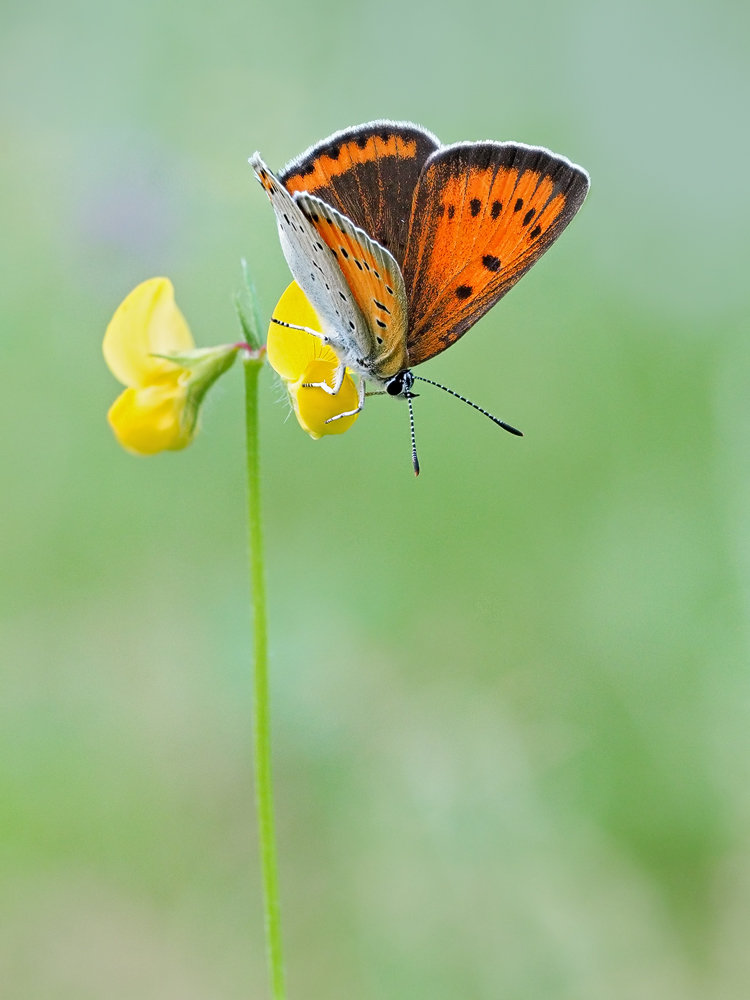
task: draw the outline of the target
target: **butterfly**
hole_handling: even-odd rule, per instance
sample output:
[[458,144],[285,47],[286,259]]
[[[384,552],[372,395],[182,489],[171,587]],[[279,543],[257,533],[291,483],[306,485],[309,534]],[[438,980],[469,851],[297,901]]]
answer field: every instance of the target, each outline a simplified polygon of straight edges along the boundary
[[[274,175],[256,152],[249,160],[273,207],[282,248],[290,270],[318,316],[323,331],[306,330],[332,347],[339,361],[332,383],[310,383],[337,395],[348,368],[359,376],[358,408],[338,415],[335,419],[361,412],[368,382],[375,384],[378,392],[407,399],[410,411],[414,470],[418,473],[412,404],[414,379],[429,382],[457,396],[451,389],[415,374],[411,370],[451,346],[507,293],[560,235],[584,202],[590,183],[587,171],[544,148],[512,142],[484,141],[443,145],[432,133],[414,123],[380,120],[341,130],[309,148]],[[509,431],[520,435],[514,428],[459,396]]]

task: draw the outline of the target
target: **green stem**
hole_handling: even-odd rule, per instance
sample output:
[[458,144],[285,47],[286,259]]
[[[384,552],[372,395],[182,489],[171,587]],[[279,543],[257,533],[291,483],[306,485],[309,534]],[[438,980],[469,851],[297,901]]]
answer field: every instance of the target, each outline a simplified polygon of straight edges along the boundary
[[246,423],[246,437],[249,511],[250,571],[252,596],[254,648],[254,741],[255,779],[260,853],[262,873],[267,952],[272,1000],[285,1000],[284,968],[282,950],[280,908],[275,844],[270,736],[270,716],[267,649],[267,622],[260,500],[258,393],[258,377],[263,364],[262,359],[251,357],[245,361]]

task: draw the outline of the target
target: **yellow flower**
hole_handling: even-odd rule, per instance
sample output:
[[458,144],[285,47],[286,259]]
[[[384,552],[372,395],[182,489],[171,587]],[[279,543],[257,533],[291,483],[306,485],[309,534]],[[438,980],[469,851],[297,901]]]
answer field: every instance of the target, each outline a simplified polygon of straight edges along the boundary
[[[351,427],[359,414],[341,418],[330,423],[325,422],[340,413],[355,410],[358,404],[357,387],[348,371],[337,395],[330,395],[320,388],[305,387],[303,383],[324,381],[333,388],[333,374],[339,361],[330,346],[324,345],[320,339],[303,331],[280,326],[271,322],[268,335],[267,348],[269,363],[283,379],[290,396],[299,424],[315,440],[325,435],[342,433]],[[296,282],[292,282],[281,297],[272,316],[285,322],[321,331],[320,322],[308,300]]]
[[127,387],[108,411],[108,420],[120,444],[131,452],[143,455],[185,448],[197,433],[199,407],[208,388],[234,361],[239,345],[226,345],[196,351],[190,330],[175,303],[172,283],[167,278],[152,278],[137,286],[120,305],[107,328],[103,345],[105,361],[115,377]]

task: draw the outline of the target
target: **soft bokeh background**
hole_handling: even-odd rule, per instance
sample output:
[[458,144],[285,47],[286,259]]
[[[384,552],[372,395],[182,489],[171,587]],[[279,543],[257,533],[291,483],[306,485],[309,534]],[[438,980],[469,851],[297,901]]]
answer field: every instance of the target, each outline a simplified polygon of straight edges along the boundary
[[425,369],[524,429],[519,441],[427,386],[416,410],[423,477],[411,476],[405,408],[376,398],[350,434],[314,443],[301,433],[267,377],[262,405],[280,863],[292,1000],[736,1000],[750,995],[750,346],[748,133],[750,9],[744,2],[431,0],[240,2],[6,0],[0,42],[1,353],[0,996],[3,1000],[236,1000],[266,996],[251,778],[249,642],[239,370],[212,392],[199,441],[186,453],[139,461],[117,449],[103,416],[118,388],[101,361],[100,338],[114,307],[140,279],[166,273],[201,345],[235,338],[231,300],[246,255],[268,312],[288,280],[270,209],[245,160],[257,147],[274,167],[336,129],[380,116],[415,119],[447,141],[495,137],[545,144],[587,166],[594,180],[588,203],[558,245],[468,337]]

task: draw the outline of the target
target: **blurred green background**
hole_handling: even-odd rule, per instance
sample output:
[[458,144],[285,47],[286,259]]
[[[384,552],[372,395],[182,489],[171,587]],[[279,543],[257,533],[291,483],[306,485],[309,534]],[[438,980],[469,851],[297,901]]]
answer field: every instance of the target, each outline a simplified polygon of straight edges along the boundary
[[256,148],[274,168],[336,129],[378,117],[413,119],[445,140],[500,138],[546,145],[590,169],[594,186],[585,207],[553,251],[458,345],[423,369],[524,429],[517,441],[438,391],[425,386],[416,411],[423,476],[411,475],[405,407],[375,398],[351,433],[313,443],[296,427],[268,373],[261,402],[271,617],[275,769],[290,998],[302,1000],[735,1000],[750,995],[750,492],[749,195],[750,7],[740,2],[427,0],[304,2],[5,0],[0,43],[1,526],[0,715],[0,999],[5,1000],[235,1000],[267,996],[251,782],[249,642],[241,378],[237,369],[211,393],[199,441],[185,453],[137,460],[117,448],[103,416],[119,388],[101,361],[100,338],[116,305],[139,280],[169,274],[199,345],[236,338],[232,296],[247,256],[267,315],[289,279],[269,207],[246,162]]

